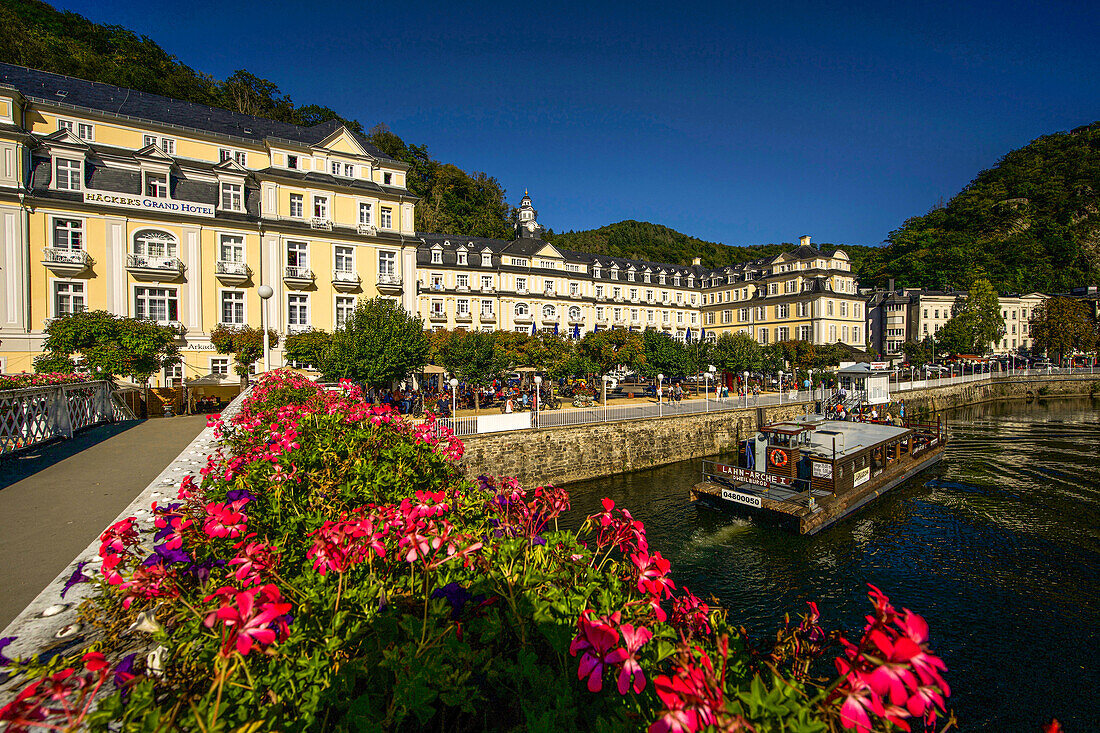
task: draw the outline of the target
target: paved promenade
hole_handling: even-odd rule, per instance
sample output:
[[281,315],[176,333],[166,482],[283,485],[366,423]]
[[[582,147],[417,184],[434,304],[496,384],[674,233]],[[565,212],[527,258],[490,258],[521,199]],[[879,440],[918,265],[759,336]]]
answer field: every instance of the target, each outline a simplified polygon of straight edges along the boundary
[[69,439],[0,459],[0,630],[4,627],[92,541],[206,426],[206,416],[190,416],[167,419],[131,421],[92,428]]

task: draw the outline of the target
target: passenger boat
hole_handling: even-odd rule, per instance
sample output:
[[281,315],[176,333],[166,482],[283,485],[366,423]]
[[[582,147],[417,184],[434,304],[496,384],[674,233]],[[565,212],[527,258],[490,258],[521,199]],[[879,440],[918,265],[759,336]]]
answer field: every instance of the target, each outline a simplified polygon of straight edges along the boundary
[[703,460],[702,480],[690,489],[691,499],[703,506],[767,516],[802,534],[815,534],[942,459],[947,440],[946,428],[941,422],[910,422],[900,425],[878,422],[854,422],[831,420],[816,414],[767,426],[746,443],[741,465]]

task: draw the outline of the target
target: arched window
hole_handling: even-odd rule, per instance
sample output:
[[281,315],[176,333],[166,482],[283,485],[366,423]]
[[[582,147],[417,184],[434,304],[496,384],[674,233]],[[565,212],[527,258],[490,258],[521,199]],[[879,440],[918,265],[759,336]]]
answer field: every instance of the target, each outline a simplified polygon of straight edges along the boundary
[[528,315],[529,311],[528,304],[520,302],[515,304],[515,316],[524,316]]
[[543,306],[543,318],[556,318],[556,310],[555,306],[547,304]]
[[581,320],[581,310],[579,306],[574,306],[569,309],[569,318],[572,320]]
[[144,230],[137,233],[134,237],[134,254],[152,257],[178,257],[178,242],[175,236],[167,232],[155,230]]

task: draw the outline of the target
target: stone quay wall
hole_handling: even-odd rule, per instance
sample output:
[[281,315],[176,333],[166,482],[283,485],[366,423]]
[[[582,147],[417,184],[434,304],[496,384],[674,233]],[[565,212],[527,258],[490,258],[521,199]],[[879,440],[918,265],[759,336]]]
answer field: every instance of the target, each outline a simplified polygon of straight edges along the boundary
[[897,393],[896,398],[904,401],[909,410],[933,413],[967,405],[1006,399],[1032,399],[1042,397],[1062,397],[1100,395],[1100,375],[1075,375],[1022,376],[999,377],[989,381],[968,383]]
[[759,407],[677,416],[669,416],[603,423],[484,434],[464,437],[465,449],[462,465],[468,476],[474,478],[479,475],[514,476],[526,487],[549,484],[562,484],[639,470],[736,449],[738,442],[752,435],[760,425],[792,418],[813,411],[813,402],[795,402],[779,406]]
[[[480,475],[515,476],[525,488],[548,484],[564,484],[655,467],[683,460],[706,457],[737,449],[738,443],[753,434],[760,425],[780,421],[814,411],[815,403],[806,401],[774,406],[604,423],[474,435],[463,438],[466,449],[461,464],[470,478]],[[897,393],[896,398],[904,400],[911,415],[921,411],[936,412],[960,406],[1002,399],[1091,395],[1100,392],[1100,375],[1011,377]]]

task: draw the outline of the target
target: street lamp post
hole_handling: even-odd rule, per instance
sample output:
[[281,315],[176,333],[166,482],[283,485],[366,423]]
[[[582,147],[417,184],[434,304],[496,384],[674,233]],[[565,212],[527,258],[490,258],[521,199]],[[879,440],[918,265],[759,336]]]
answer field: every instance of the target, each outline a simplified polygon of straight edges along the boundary
[[605,409],[607,405],[606,401],[607,399],[607,385],[610,378],[606,375],[602,375],[602,402]]
[[449,381],[449,385],[451,386],[452,406],[452,411],[451,415],[452,423],[454,423],[456,416],[456,393],[459,382],[456,378],[452,377]]
[[745,407],[748,408],[749,384],[748,385],[749,372],[748,371],[743,371],[743,381],[745,400]]
[[266,285],[262,285],[257,288],[257,293],[261,300],[261,322],[263,333],[264,372],[270,371],[270,339],[268,323],[268,313],[267,302],[272,296],[274,292],[270,286]]
[[658,396],[659,416],[663,415],[663,388],[662,388],[664,376],[663,374],[658,374],[658,390],[657,394]]
[[779,402],[780,406],[782,404],[783,390],[784,386],[783,381],[784,372],[781,370],[779,370],[778,375],[778,382]]
[[535,427],[538,427],[539,423],[539,406],[540,388],[543,380],[540,375],[535,375],[533,380],[535,385],[535,400],[534,404],[535,410],[534,414],[535,422]]

